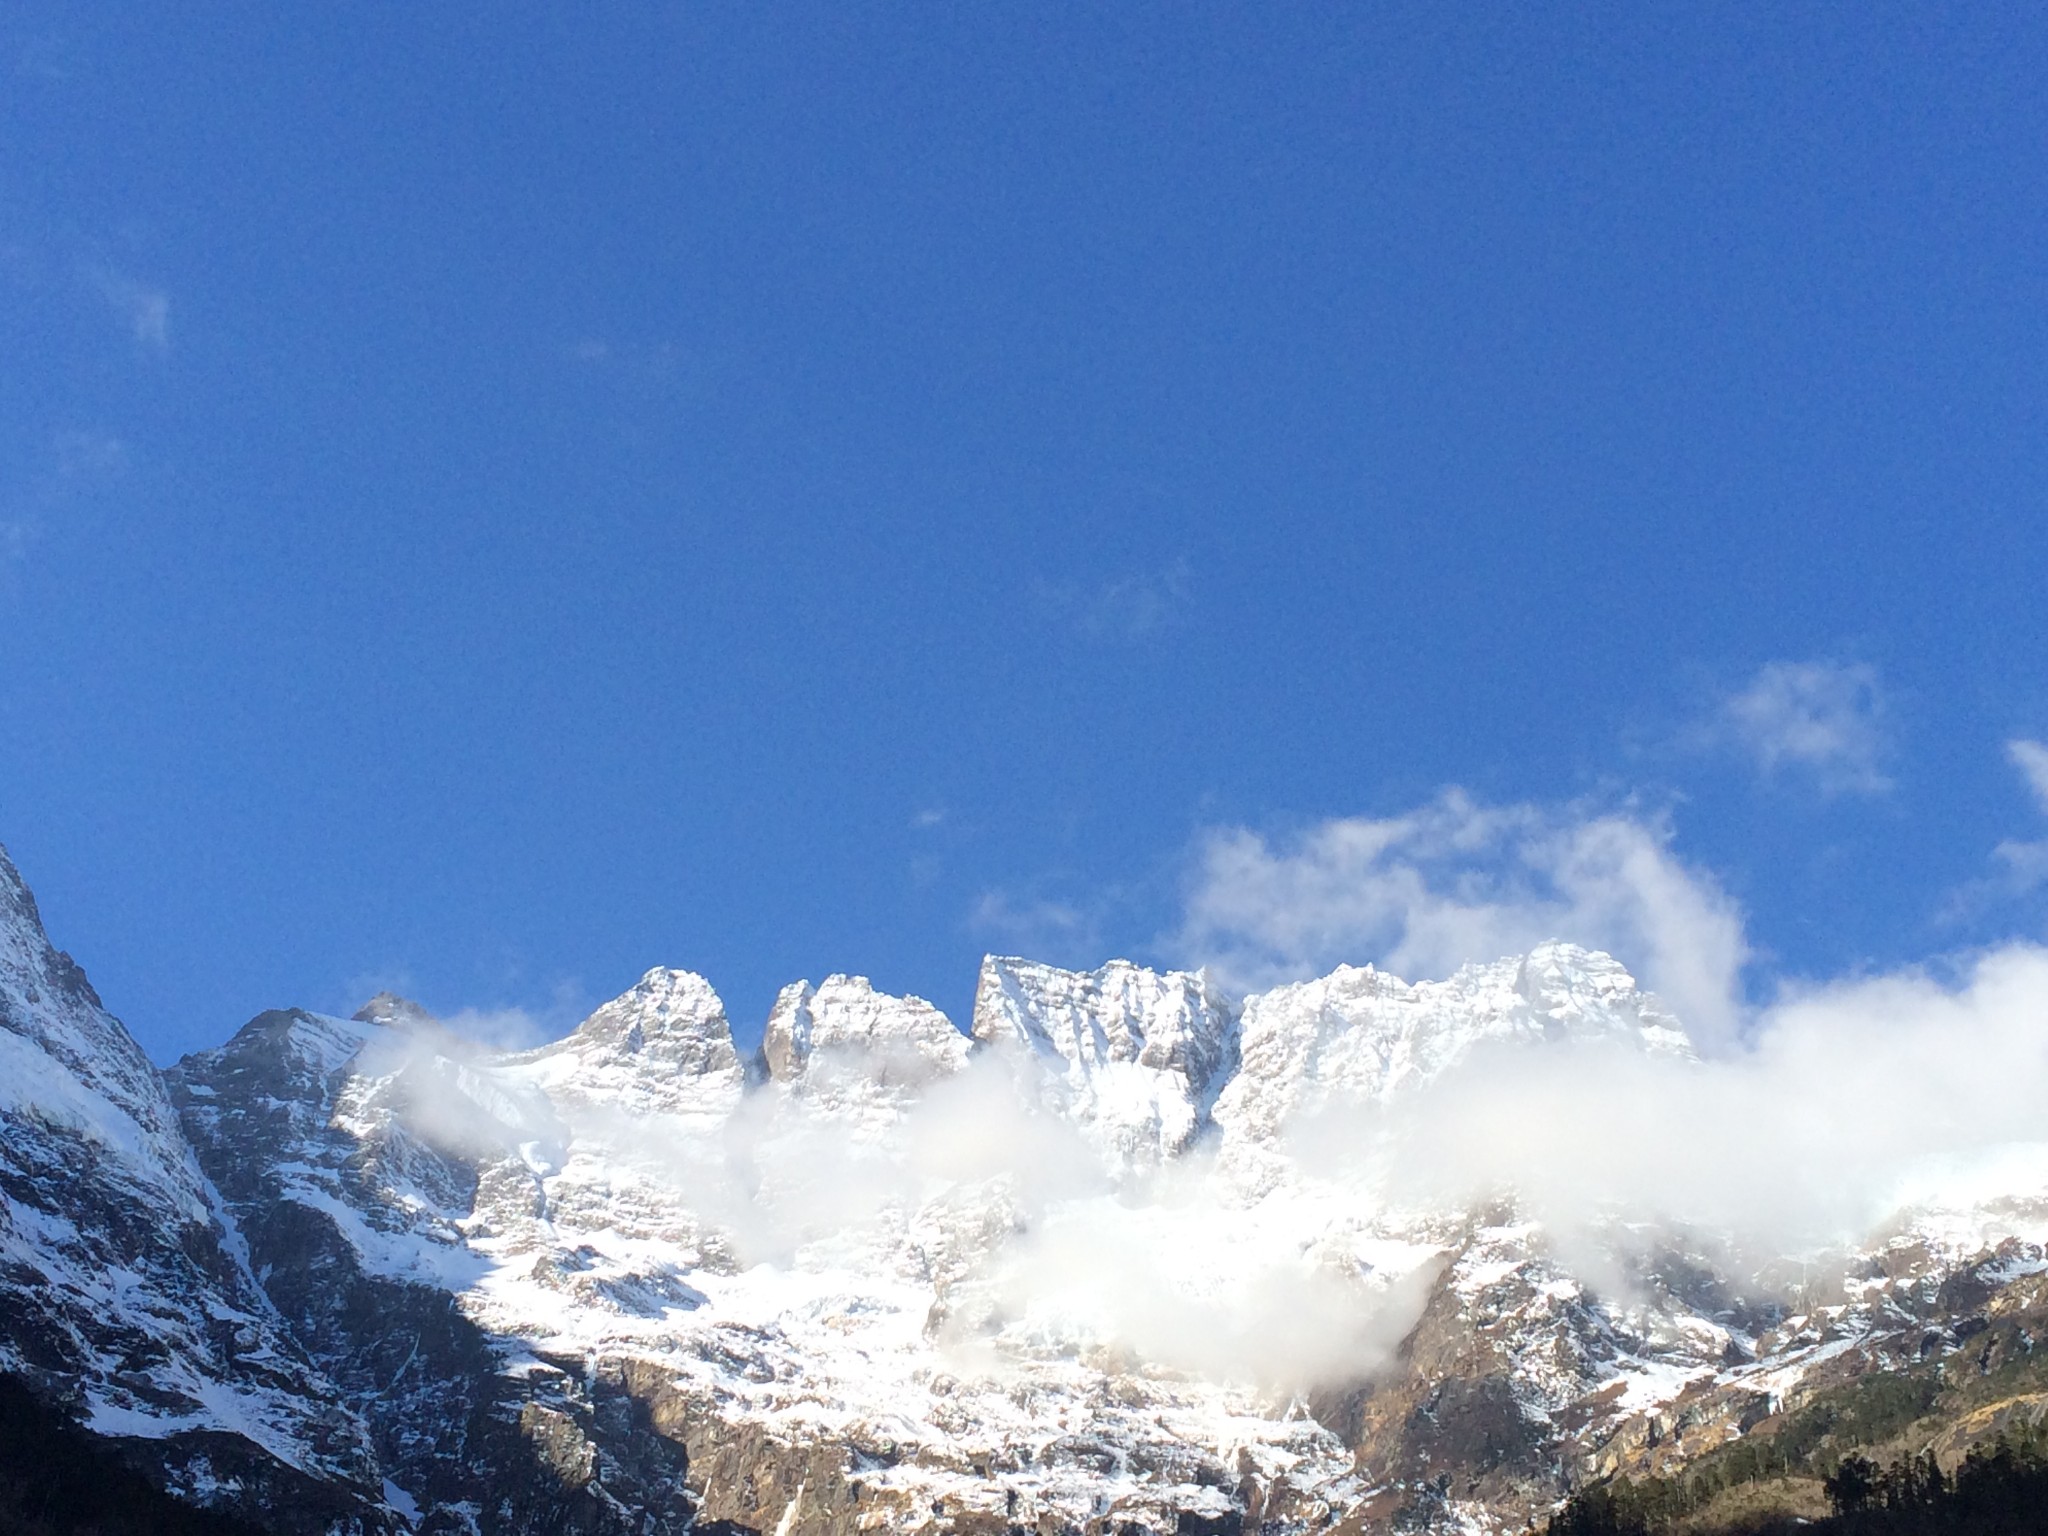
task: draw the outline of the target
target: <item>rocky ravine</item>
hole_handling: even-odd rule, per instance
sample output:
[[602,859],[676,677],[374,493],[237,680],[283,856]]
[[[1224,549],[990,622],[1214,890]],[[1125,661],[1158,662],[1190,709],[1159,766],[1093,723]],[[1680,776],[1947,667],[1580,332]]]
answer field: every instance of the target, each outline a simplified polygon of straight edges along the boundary
[[1351,1173],[1371,1148],[1327,1138],[1508,1053],[1615,1050],[1686,1060],[1686,1035],[1611,959],[1560,944],[1418,986],[1357,968],[1234,1002],[1200,977],[1115,964],[1086,975],[1004,958],[985,962],[969,1037],[929,1006],[841,976],[783,991],[755,1060],[742,1060],[717,995],[692,973],[656,969],[556,1044],[519,1054],[487,1052],[389,996],[347,1021],[294,1010],[260,1015],[225,1045],[158,1074],[45,937],[20,879],[0,855],[0,1361],[190,1498],[242,1509],[278,1529],[461,1532],[1276,1532],[1517,1528],[1581,1478],[1668,1465],[1767,1422],[1825,1383],[1950,1352],[2031,1348],[2048,1213],[2026,1189],[1992,1203],[1906,1213],[1882,1241],[1776,1285],[1672,1239],[1617,1245],[1629,1302],[1606,1297],[1510,1202],[1421,1210]]

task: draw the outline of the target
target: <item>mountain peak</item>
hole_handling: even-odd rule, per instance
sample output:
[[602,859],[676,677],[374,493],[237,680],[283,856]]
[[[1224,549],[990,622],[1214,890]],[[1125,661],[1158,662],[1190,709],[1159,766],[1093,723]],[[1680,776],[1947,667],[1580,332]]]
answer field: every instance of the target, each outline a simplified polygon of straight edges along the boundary
[[598,1008],[578,1026],[572,1038],[614,1047],[629,1054],[646,1053],[681,1063],[734,1055],[730,1026],[722,1001],[705,977],[687,970],[659,966],[648,970],[632,988]]
[[103,1005],[82,971],[69,954],[55,948],[48,940],[35,898],[6,851],[0,845],[0,976],[34,989],[35,982],[53,988],[81,1007],[97,1010]]
[[1096,1139],[1119,1158],[1150,1162],[1182,1150],[1198,1132],[1212,1100],[1237,1064],[1237,1009],[1214,988],[1206,972],[1154,971],[1119,958],[1085,973],[1010,957],[989,955],[983,962],[974,1008],[974,1038],[985,1045],[1022,1050],[1039,1065],[1047,1099],[1076,1120],[1090,1126]]
[[815,988],[807,981],[790,984],[779,994],[764,1031],[760,1060],[764,1075],[774,1082],[797,1084],[817,1079],[820,1067],[842,1089],[850,1077],[866,1076],[878,1090],[909,1086],[957,1071],[966,1063],[971,1044],[943,1012],[922,998],[894,996],[877,990],[867,977],[833,974]]
[[88,1429],[162,1445],[161,1467],[171,1482],[217,1488],[327,1490],[352,1503],[355,1530],[390,1531],[364,1486],[373,1454],[359,1421],[329,1408],[338,1391],[305,1363],[252,1272],[241,1233],[225,1219],[220,1193],[201,1172],[161,1074],[44,932],[34,901],[13,864],[0,851],[0,1250],[0,1372],[45,1392],[56,1388]]
[[378,993],[351,1016],[353,1021],[389,1026],[407,1026],[430,1025],[439,1022],[436,1016],[417,1002],[386,990]]
[[596,1009],[565,1038],[529,1054],[535,1082],[551,1093],[557,1089],[581,1099],[612,1097],[634,1112],[724,1114],[737,1103],[749,1076],[736,1050],[723,1002],[703,976],[686,970],[655,966],[630,989]]
[[1252,1183],[1262,1186],[1272,1174],[1271,1148],[1293,1116],[1334,1104],[1361,1106],[1388,1101],[1438,1079],[1480,1048],[1518,1043],[1603,1042],[1689,1058],[1695,1053],[1683,1029],[1612,955],[1553,940],[1518,956],[1463,966],[1446,980],[1410,983],[1381,970],[1343,966],[1320,978],[1276,987],[1246,1000],[1241,1029],[1242,1068],[1220,1095],[1215,1112],[1227,1154],[1252,1170]]
[[[1876,1357],[1922,1362],[1933,1338],[2023,1350],[2044,1301],[2042,1218],[1981,1230],[1972,1205],[1884,1291],[1856,1259],[1830,1303],[1811,1318],[1743,1297],[1696,1247],[1646,1253],[1629,1224],[1630,1311],[1602,1302],[1539,1218],[1504,1202],[1395,1207],[1354,1136],[1394,1123],[1379,1111],[1487,1053],[1689,1049],[1680,1027],[1612,956],[1558,941],[1416,984],[1363,965],[1233,1002],[1204,974],[1113,961],[1087,972],[992,955],[982,964],[971,1043],[934,1005],[841,973],[784,987],[767,1021],[757,1074],[741,1066],[720,997],[697,973],[658,966],[551,1046],[509,1054],[449,1037],[417,1003],[383,992],[348,1020],[279,1009],[160,1079],[113,1020],[70,988],[10,865],[0,872],[0,1370],[57,1359],[96,1431],[154,1438],[163,1478],[208,1500],[220,1488],[295,1536],[457,1529],[433,1511],[499,1508],[498,1531],[840,1530],[853,1507],[888,1528],[1209,1529],[1343,1530],[1384,1515],[1388,1482],[1465,1478],[1442,1524],[1518,1530],[1596,1453],[1609,1471],[1694,1422],[1697,1448],[1789,1385],[1828,1391]],[[1373,1415],[1354,1409],[1350,1371],[1372,1371]],[[1985,1327],[1983,1295],[2035,1309]],[[1309,1397],[1246,1396],[1264,1375]],[[311,1489],[343,1514],[295,1516]],[[2039,1190],[2033,1171],[1986,1187]]]

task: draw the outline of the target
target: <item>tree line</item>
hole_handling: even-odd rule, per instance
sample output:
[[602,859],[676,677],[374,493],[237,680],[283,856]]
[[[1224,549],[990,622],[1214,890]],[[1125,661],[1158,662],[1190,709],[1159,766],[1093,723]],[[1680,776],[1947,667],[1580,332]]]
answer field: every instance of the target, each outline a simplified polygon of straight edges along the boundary
[[[1931,1451],[1880,1466],[1861,1454],[1844,1456],[1821,1479],[1833,1513],[1807,1523],[1782,1515],[1759,1516],[1741,1524],[1716,1528],[1726,1536],[1771,1536],[1796,1529],[1812,1536],[2048,1536],[2048,1425],[2014,1427],[1990,1443],[1975,1448],[1953,1471],[1944,1471]],[[1544,1536],[1664,1536],[1677,1531],[1691,1510],[1673,1509],[1673,1500],[1646,1486],[1618,1479],[1575,1494],[1543,1527]]]

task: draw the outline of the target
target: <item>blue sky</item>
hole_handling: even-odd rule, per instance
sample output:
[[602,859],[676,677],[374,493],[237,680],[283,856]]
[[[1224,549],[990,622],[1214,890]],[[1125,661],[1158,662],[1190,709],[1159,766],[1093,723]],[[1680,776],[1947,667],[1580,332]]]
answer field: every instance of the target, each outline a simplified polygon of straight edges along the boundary
[[660,962],[704,971],[749,1031],[784,980],[851,970],[964,1015],[981,952],[1221,964],[1244,984],[1345,959],[1425,966],[1555,925],[1579,928],[1727,1027],[1780,984],[1923,962],[2043,929],[2048,860],[2048,558],[2048,268],[2048,23],[2022,8],[1720,8],[617,6],[597,20],[538,7],[85,6],[25,0],[0,32],[0,834],[105,997],[161,1060],[215,1041],[263,1006],[351,1007],[376,986],[550,1030]]

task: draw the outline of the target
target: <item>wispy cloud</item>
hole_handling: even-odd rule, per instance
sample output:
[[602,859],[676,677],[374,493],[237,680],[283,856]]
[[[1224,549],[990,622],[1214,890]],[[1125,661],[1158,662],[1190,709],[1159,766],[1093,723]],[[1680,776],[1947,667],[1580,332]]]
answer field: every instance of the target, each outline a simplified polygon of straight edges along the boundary
[[978,896],[969,916],[969,929],[995,948],[1057,962],[1084,963],[1099,945],[1099,918],[1078,904],[1045,897],[1023,896],[994,887]]
[[[2032,841],[2008,840],[1999,844],[1995,851],[1996,858],[2006,866],[2008,887],[2024,893],[2048,884],[2048,838]],[[2007,743],[2007,756],[2026,779],[2044,814],[2048,814],[2048,745],[2028,739],[2015,739]]]
[[36,526],[32,520],[24,517],[0,518],[0,574],[11,572],[24,559],[36,533]]
[[2015,739],[2007,743],[2008,756],[2025,777],[2044,813],[2048,815],[2048,745],[2028,739]]
[[1627,810],[1482,804],[1453,788],[1423,806],[1392,818],[1334,818],[1279,840],[1242,828],[1211,829],[1198,843],[1181,925],[1168,944],[1182,961],[1211,966],[1234,989],[1250,989],[1327,972],[1338,964],[1374,962],[1408,979],[1445,976],[1465,962],[1519,953],[1552,938],[1609,950],[1631,966],[1710,1044],[1732,1040],[1740,1025],[1741,973],[1750,955],[1737,906],[1711,875],[1686,864],[1673,853],[1668,823]]
[[[2036,839],[2008,838],[1999,842],[1991,852],[1991,869],[1983,875],[1965,881],[1950,891],[1934,916],[1937,923],[1950,926],[1976,924],[1992,913],[2011,919],[2016,904],[2048,888],[2048,835]],[[2048,743],[2017,737],[2005,743],[2006,757],[2027,785],[2044,816],[2048,816]]]
[[[1696,1063],[1630,1051],[1568,1053],[1507,1051],[1448,1077],[1410,1103],[1390,1138],[1401,1181],[1418,1200],[1514,1189],[1525,1213],[1552,1224],[1568,1244],[1620,1210],[1640,1219],[1706,1223],[1758,1256],[1846,1238],[1865,1241],[1904,1208],[1949,1206],[2038,1187],[2048,1170],[2038,1129],[2048,1070],[2039,1042],[2044,999],[2048,999],[2048,951],[2019,942],[1949,959],[1934,971],[1911,967],[1791,989],[1756,1012],[1742,1048]],[[1356,1127],[1375,1123],[1365,1114],[1332,1124],[1334,1151],[1370,1156]],[[1625,1146],[1656,1146],[1655,1158],[1616,1157]]]
[[586,988],[566,978],[554,984],[543,1003],[536,1004],[463,1005],[447,1012],[419,1003],[417,979],[409,967],[397,966],[360,972],[343,984],[344,1000],[336,1005],[351,1013],[372,998],[385,993],[412,1001],[447,1030],[481,1044],[506,1051],[526,1049],[564,1036],[589,1014],[593,1006]]
[[342,982],[341,996],[353,1000],[347,1005],[350,1009],[380,994],[388,993],[395,996],[410,998],[415,994],[417,983],[414,974],[408,967],[388,966],[359,971]]
[[565,1019],[551,1010],[538,1013],[521,1007],[467,1008],[458,1010],[440,1021],[452,1032],[484,1045],[506,1050],[528,1049],[561,1037],[577,1022],[576,1018]]
[[97,273],[97,282],[103,296],[118,318],[124,322],[138,346],[156,352],[168,351],[170,344],[170,299],[164,291],[112,270],[103,269]]
[[544,999],[534,1003],[478,1006],[464,1006],[447,1015],[444,1021],[456,1033],[500,1048],[523,1049],[565,1036],[590,1014],[596,1003],[588,989],[574,978],[561,977],[546,988]]
[[1749,758],[1767,779],[1796,774],[1810,779],[1824,794],[1879,794],[1894,786],[1881,767],[1889,748],[1888,709],[1877,670],[1868,664],[1819,660],[1767,662],[1744,687],[1725,696],[1694,738],[1703,745],[1731,746]]
[[1040,584],[1040,598],[1051,615],[1086,639],[1099,642],[1126,642],[1146,639],[1181,625],[1192,608],[1195,584],[1192,566],[1183,556],[1156,570],[1142,571],[1096,582],[1066,581]]
[[11,575],[25,563],[30,550],[43,533],[47,521],[67,506],[104,488],[124,474],[130,464],[131,452],[124,440],[102,431],[71,429],[56,433],[49,441],[40,470],[24,483],[0,491],[0,575]]
[[607,373],[644,382],[668,379],[682,372],[689,360],[680,347],[670,341],[611,338],[587,334],[566,343],[562,350],[564,357],[579,369],[591,373]]
[[99,431],[73,429],[57,433],[51,442],[51,479],[54,489],[74,489],[103,484],[124,472],[130,462],[130,450],[126,442],[111,434]]

